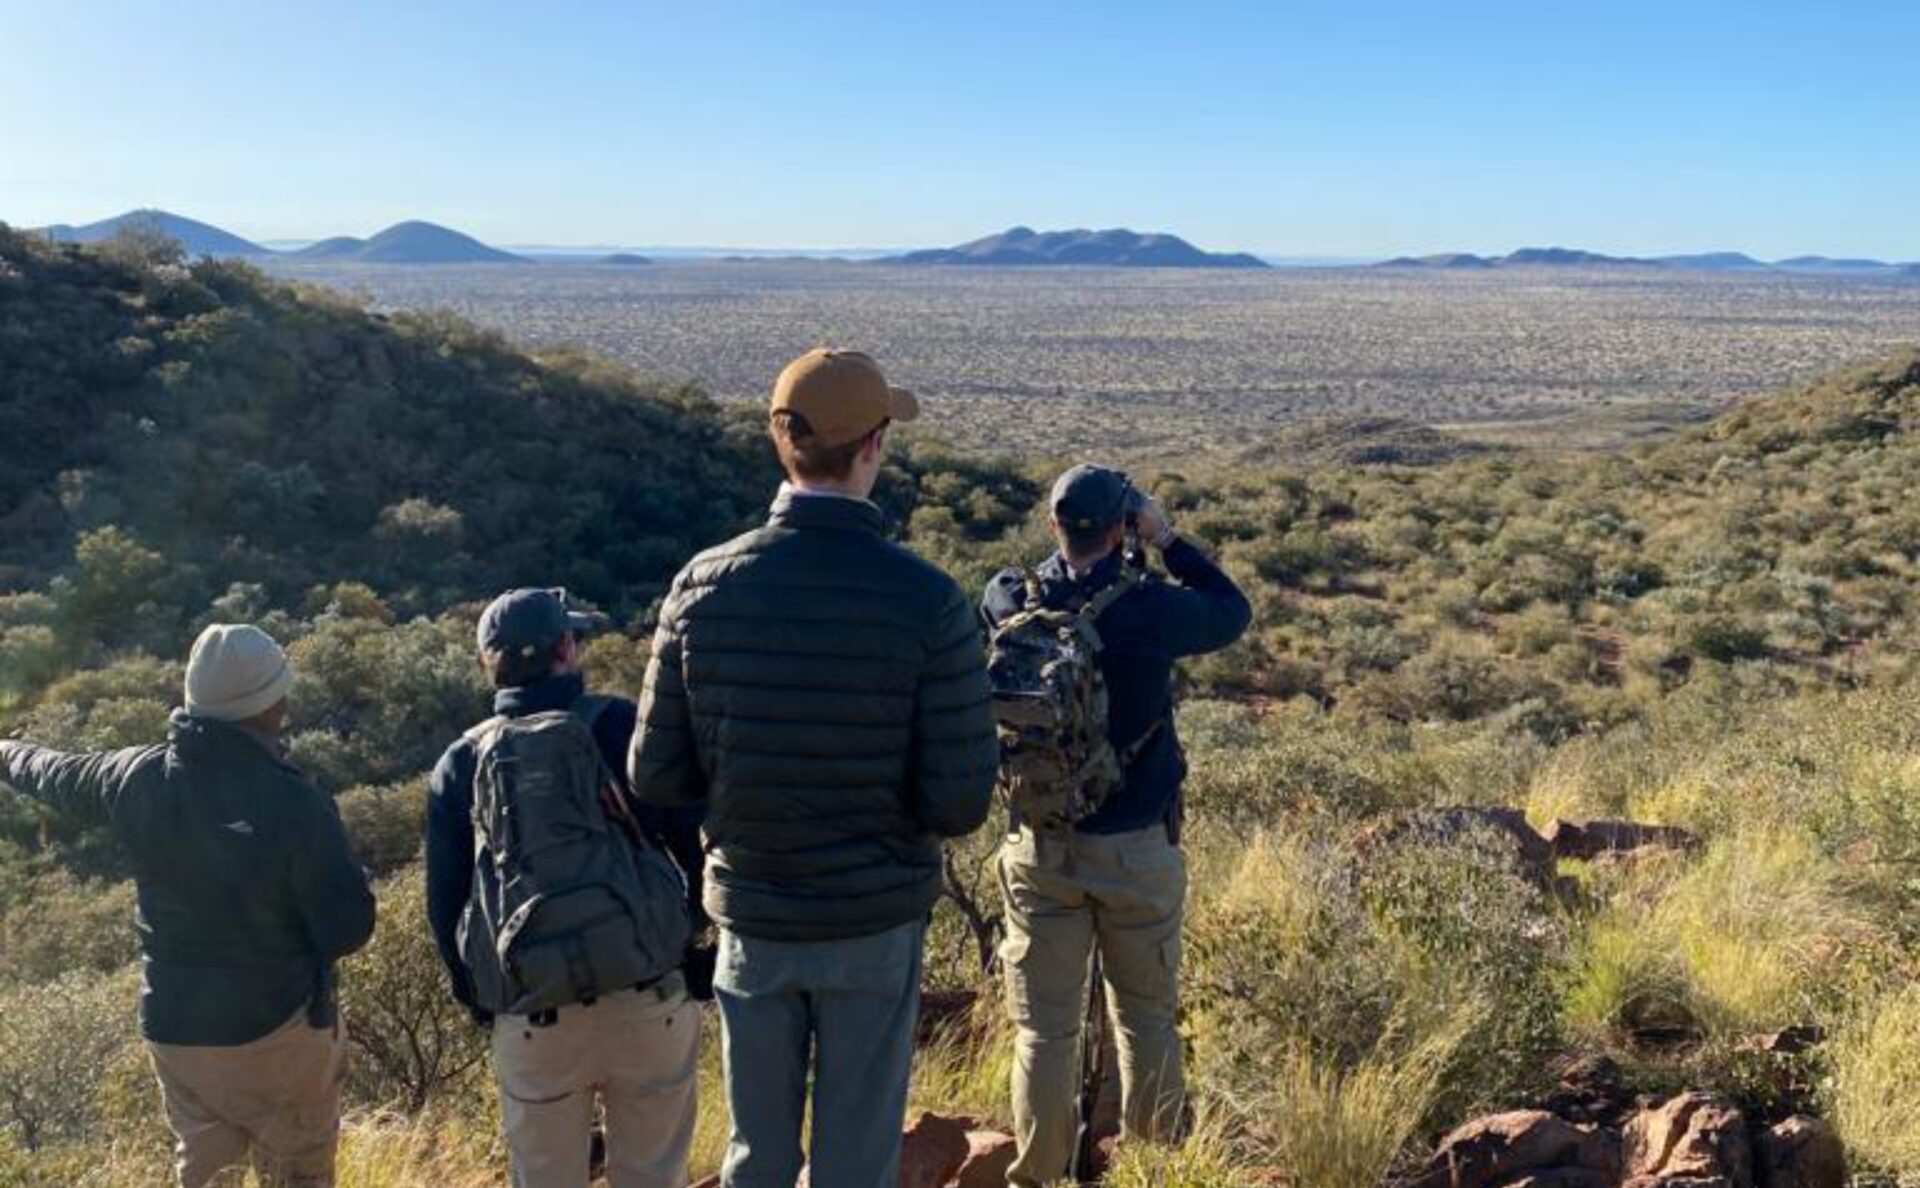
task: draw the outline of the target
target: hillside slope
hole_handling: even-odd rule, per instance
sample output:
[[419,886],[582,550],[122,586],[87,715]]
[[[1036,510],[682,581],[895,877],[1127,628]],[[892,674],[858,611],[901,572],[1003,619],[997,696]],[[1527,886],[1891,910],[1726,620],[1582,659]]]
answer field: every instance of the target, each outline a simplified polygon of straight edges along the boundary
[[1907,593],[1920,577],[1920,513],[1903,494],[1920,459],[1920,350],[1910,349],[1885,360],[1796,387],[1650,446],[1610,454],[1516,454],[1459,460],[1426,469],[1332,463],[1301,473],[1257,461],[1162,483],[1161,493],[1184,525],[1216,545],[1254,588],[1257,627],[1236,656],[1199,664],[1203,678],[1265,696],[1301,695],[1402,721],[1476,718],[1526,705],[1541,731],[1557,736],[1623,720],[1701,675],[1733,673],[1783,689],[1815,684],[1858,684],[1913,671],[1920,610]]
[[[34,587],[65,565],[86,533],[109,528],[165,558],[163,586],[147,602],[197,608],[235,583],[259,583],[275,604],[294,599],[311,584],[353,578],[399,596],[400,605],[433,608],[516,583],[568,584],[611,607],[641,608],[690,552],[735,528],[772,485],[755,449],[738,445],[704,397],[637,380],[595,360],[532,360],[493,336],[444,315],[379,316],[325,290],[283,286],[234,261],[151,267],[0,228],[0,439],[14,444],[0,478],[0,590]],[[164,637],[166,621],[144,625]]]

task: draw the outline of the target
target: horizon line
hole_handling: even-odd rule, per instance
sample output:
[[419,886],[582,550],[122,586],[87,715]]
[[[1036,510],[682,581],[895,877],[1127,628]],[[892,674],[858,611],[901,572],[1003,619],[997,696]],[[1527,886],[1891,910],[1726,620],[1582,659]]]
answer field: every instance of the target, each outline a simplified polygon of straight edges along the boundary
[[[1453,248],[1423,251],[1279,251],[1267,249],[1199,248],[1213,255],[1246,254],[1269,263],[1304,267],[1373,264],[1401,258],[1418,260],[1438,256],[1472,256],[1496,261],[1517,251],[1540,250],[1583,251],[1621,261],[1660,262],[1676,258],[1740,254],[1765,266],[1802,258],[1836,261],[1865,261],[1896,269],[1920,263],[1920,256],[1880,252],[1870,255],[1803,250],[1775,257],[1735,248],[1697,249],[1651,253],[1636,251],[1629,253],[1571,246],[1575,239],[1525,244],[1502,251]],[[556,256],[652,252],[699,256],[747,255],[861,259],[928,249],[930,245],[782,245],[689,243],[656,243],[652,244],[511,242],[484,240],[468,235],[487,246],[511,252]],[[16,225],[17,229],[36,233],[54,227],[79,228],[113,221],[146,211],[199,222],[271,250],[293,251],[336,235],[255,237],[235,231],[226,226],[157,206],[136,206],[87,223],[61,221],[33,226]],[[1194,244],[1183,232],[1137,232],[1125,225],[1105,229],[1083,225],[1056,230],[1125,230],[1138,234],[1168,234]],[[416,218],[398,220],[428,222],[463,235],[469,234],[445,223]],[[987,238],[1027,224],[1018,223],[976,238]]]

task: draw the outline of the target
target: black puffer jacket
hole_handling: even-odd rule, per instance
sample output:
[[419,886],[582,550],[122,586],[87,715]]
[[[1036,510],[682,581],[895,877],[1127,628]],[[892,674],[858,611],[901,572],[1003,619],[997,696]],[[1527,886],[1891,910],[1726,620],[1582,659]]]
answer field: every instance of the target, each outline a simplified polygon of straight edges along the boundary
[[175,712],[167,744],[74,755],[16,742],[0,742],[0,781],[79,822],[105,824],[133,862],[145,972],[141,1009],[142,1035],[165,1044],[231,1046],[260,1038],[284,1023],[305,1003],[315,1024],[331,1023],[333,963],[365,943],[373,931],[375,907],[364,873],[352,858],[334,803],[255,738],[234,726]]
[[706,802],[707,912],[742,935],[775,940],[830,940],[874,933],[926,915],[939,893],[940,839],[969,833],[985,820],[998,758],[980,632],[964,594],[948,576],[883,537],[880,510],[862,500],[784,492],[768,525],[699,555],[678,575],[661,613],[629,764],[635,796],[663,806]]

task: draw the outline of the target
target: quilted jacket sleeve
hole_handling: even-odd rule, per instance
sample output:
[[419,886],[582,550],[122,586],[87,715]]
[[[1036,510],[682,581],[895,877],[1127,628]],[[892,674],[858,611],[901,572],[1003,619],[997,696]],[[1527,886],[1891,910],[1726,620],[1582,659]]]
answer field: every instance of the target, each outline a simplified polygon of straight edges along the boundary
[[301,778],[288,801],[291,817],[289,836],[297,840],[289,851],[289,884],[293,901],[297,904],[314,949],[327,960],[337,960],[361,949],[371,937],[375,926],[376,905],[365,872],[355,860],[336,803]]
[[0,741],[0,783],[42,804],[76,825],[99,825],[108,823],[117,797],[134,762],[151,748],[134,748],[109,752],[68,753],[14,741]]
[[923,828],[945,837],[957,837],[976,830],[987,818],[998,760],[998,743],[992,716],[982,640],[975,615],[957,586],[949,588],[936,620],[915,697],[909,779],[915,815]]
[[676,599],[669,596],[656,631],[628,758],[628,776],[634,797],[642,803],[665,807],[700,804],[707,798],[707,787],[699,760],[682,664],[682,646],[676,623]]

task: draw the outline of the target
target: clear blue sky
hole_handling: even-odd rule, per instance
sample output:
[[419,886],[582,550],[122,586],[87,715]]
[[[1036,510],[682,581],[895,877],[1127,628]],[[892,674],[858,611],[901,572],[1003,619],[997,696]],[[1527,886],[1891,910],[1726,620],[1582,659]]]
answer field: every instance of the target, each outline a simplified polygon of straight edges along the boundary
[[1920,96],[1914,72],[1920,4],[1794,1],[1270,3],[728,3],[131,2],[0,0],[0,218],[19,225],[89,221],[137,206],[160,206],[263,239],[366,233],[408,216],[446,222],[493,242],[836,246],[946,244],[1018,223],[1173,230],[1209,247],[1300,254],[1374,254],[1560,243],[1620,253],[1728,249],[1920,258]]

